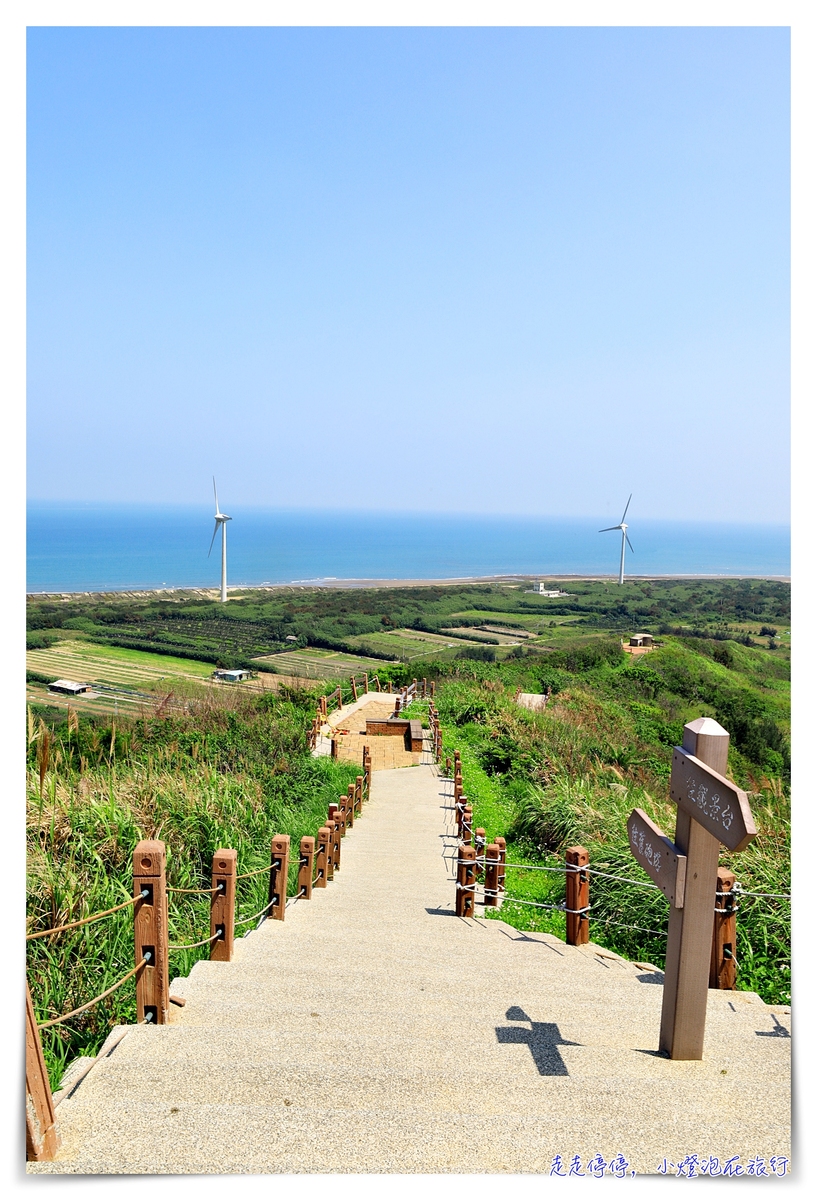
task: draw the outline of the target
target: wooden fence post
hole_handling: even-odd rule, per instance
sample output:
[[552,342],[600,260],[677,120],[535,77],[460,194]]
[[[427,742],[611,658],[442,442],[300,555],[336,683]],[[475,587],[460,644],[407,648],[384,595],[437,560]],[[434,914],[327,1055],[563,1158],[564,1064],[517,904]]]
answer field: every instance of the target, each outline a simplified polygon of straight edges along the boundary
[[456,915],[463,917],[474,917],[475,888],[475,862],[476,852],[473,846],[463,846],[459,847],[457,881]]
[[474,832],[474,842],[477,859],[476,878],[481,881],[484,877],[484,856],[487,839],[485,828],[477,828]]
[[354,794],[355,802],[355,810],[358,815],[362,812],[364,776],[356,776],[355,790]]
[[734,990],[736,982],[736,913],[735,902],[737,894],[735,890],[736,877],[732,871],[724,867],[719,867],[717,873],[717,891],[714,918],[714,923],[710,969],[709,987],[722,990]]
[[435,682],[436,681],[432,680],[431,685],[431,698],[434,699],[435,693]]
[[315,853],[315,838],[311,836],[302,836],[300,843],[299,872],[298,877],[298,896],[303,899],[311,899],[313,883],[313,877]]
[[[678,851],[687,856],[684,907],[670,907],[664,980],[659,1048],[672,1059],[697,1060],[702,1059],[705,1025],[718,863],[720,841],[679,806],[677,814],[674,843]],[[684,726],[683,749],[722,776],[726,776],[729,742],[729,733],[711,718],[700,718]]]
[[364,677],[365,691],[367,695],[370,689],[369,684],[369,677],[368,673],[364,673]]
[[499,900],[499,878],[500,856],[499,846],[494,842],[485,846],[485,891],[484,906],[489,907],[497,907]]
[[349,784],[347,790],[347,795],[346,808],[348,823],[350,829],[354,824],[356,803],[355,802],[355,784]]
[[60,1145],[60,1141],[55,1122],[55,1111],[42,1049],[41,1041],[29,988],[26,982],[26,1161],[51,1161]]
[[463,796],[462,821],[462,829],[461,836],[462,840],[466,846],[470,846],[472,842],[472,824],[473,816],[471,807],[467,802],[467,797]]
[[497,886],[500,897],[505,892],[506,860],[506,839],[500,836],[495,839],[499,852],[499,865],[497,879]]
[[566,943],[572,945],[582,945],[589,942],[589,919],[586,910],[589,905],[589,877],[586,870],[580,869],[587,867],[589,860],[588,850],[581,846],[567,848],[565,855],[566,861]]
[[333,830],[333,869],[329,876],[332,880],[334,870],[340,870],[341,840],[343,833],[343,819],[342,812],[337,804],[330,804],[329,809],[329,823],[331,823]]
[[339,855],[339,847],[336,846],[338,836],[337,829],[334,820],[330,817],[327,821],[325,826],[329,834],[329,841],[327,849],[326,879],[331,882],[334,876],[335,862],[336,856]]
[[315,858],[315,871],[314,888],[325,888],[328,880],[328,865],[331,852],[331,831],[327,826],[323,826],[318,830],[317,841],[317,850]]
[[235,906],[237,864],[237,851],[233,849],[219,849],[214,853],[212,863],[211,886],[218,889],[211,897],[210,924],[210,934],[212,938],[218,932],[219,937],[210,944],[210,961],[232,961],[234,948]]
[[287,895],[288,874],[290,850],[290,836],[278,834],[273,837],[271,847],[271,859],[269,893],[268,900],[270,904],[269,915],[272,919],[284,920]]
[[331,758],[336,759],[338,758],[338,746],[337,742],[335,738],[331,738],[330,748],[330,752]]
[[136,965],[147,959],[146,965],[136,973],[136,991],[137,1023],[167,1024],[169,1000],[168,991],[168,928],[165,866],[166,862],[165,843],[155,840],[146,840],[138,843],[133,854],[133,885],[135,898],[148,892],[134,908],[134,948]]
[[356,702],[358,698],[356,680],[353,675],[351,678],[351,685],[353,698],[353,702]]

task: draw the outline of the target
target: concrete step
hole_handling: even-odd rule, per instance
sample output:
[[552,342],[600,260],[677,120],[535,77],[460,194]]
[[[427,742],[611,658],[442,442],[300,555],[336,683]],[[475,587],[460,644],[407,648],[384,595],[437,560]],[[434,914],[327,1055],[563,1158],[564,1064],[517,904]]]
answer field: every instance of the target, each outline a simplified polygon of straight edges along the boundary
[[201,962],[171,989],[187,999],[168,1027],[133,1027],[110,1055],[97,1062],[57,1109],[63,1145],[55,1163],[28,1165],[32,1173],[549,1172],[553,1157],[625,1156],[629,1170],[648,1174],[688,1153],[721,1157],[789,1155],[789,1012],[768,1007],[750,993],[710,992],[705,1054],[702,1062],[671,1062],[657,1053],[663,976],[654,967],[630,963],[597,946],[570,947],[548,934],[522,934],[502,921],[454,917],[449,863],[454,844],[449,786],[431,766],[375,774],[372,798],[344,842],[342,871],[330,886],[288,906],[285,922],[268,921],[239,942],[232,964]]

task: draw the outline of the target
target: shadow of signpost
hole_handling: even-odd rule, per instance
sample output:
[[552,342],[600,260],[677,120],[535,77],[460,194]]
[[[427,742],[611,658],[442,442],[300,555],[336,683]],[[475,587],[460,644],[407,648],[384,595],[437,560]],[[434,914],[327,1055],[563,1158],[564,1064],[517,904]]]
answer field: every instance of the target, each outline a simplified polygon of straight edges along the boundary
[[513,1006],[506,1011],[506,1019],[512,1021],[527,1022],[528,1028],[517,1025],[496,1027],[497,1040],[501,1044],[522,1044],[528,1046],[539,1074],[545,1076],[567,1076],[569,1073],[560,1053],[558,1047],[563,1046],[578,1046],[582,1044],[563,1039],[556,1022],[535,1022],[519,1007]]

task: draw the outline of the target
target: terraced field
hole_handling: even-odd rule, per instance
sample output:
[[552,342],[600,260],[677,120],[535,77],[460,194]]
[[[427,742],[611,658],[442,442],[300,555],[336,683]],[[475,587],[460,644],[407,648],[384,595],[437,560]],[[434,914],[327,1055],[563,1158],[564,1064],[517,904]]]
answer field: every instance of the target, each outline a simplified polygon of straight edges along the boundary
[[138,689],[148,689],[153,685],[178,679],[201,681],[209,678],[215,668],[208,663],[87,642],[67,640],[47,649],[29,650],[26,655],[26,669],[55,678],[65,678],[80,682],[121,685]]
[[28,683],[26,687],[26,704],[53,709],[72,710],[79,714],[107,717],[128,714],[140,717],[146,712],[152,712],[161,702],[161,696],[142,693],[110,690],[103,693],[92,692],[75,697],[50,692],[46,685]]
[[455,638],[419,630],[403,628],[359,635],[347,639],[350,645],[357,646],[364,650],[368,648],[392,655],[404,661],[427,657],[433,652],[434,656],[439,659],[451,658],[464,646],[481,644],[459,637]]
[[365,673],[374,674],[384,665],[382,660],[323,649],[310,647],[302,649],[289,651],[258,657],[252,660],[279,674],[318,680],[330,680],[344,678]]

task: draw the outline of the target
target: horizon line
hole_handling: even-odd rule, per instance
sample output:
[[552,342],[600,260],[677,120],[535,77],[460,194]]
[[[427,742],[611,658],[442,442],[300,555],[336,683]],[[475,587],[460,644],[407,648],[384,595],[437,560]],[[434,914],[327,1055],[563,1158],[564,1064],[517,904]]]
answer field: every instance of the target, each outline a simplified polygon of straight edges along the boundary
[[[256,503],[244,504],[240,502],[230,504],[235,511],[306,515],[349,515],[388,519],[397,517],[435,519],[554,521],[594,521],[605,518],[603,513],[571,514],[423,509],[398,509],[339,507],[320,507]],[[26,506],[48,506],[56,508],[139,508],[147,510],[173,509],[208,512],[211,516],[209,505],[203,501],[93,500],[61,500],[26,497]],[[753,526],[791,528],[791,517],[777,519],[717,517],[637,516],[636,523],[664,522],[682,524]]]

